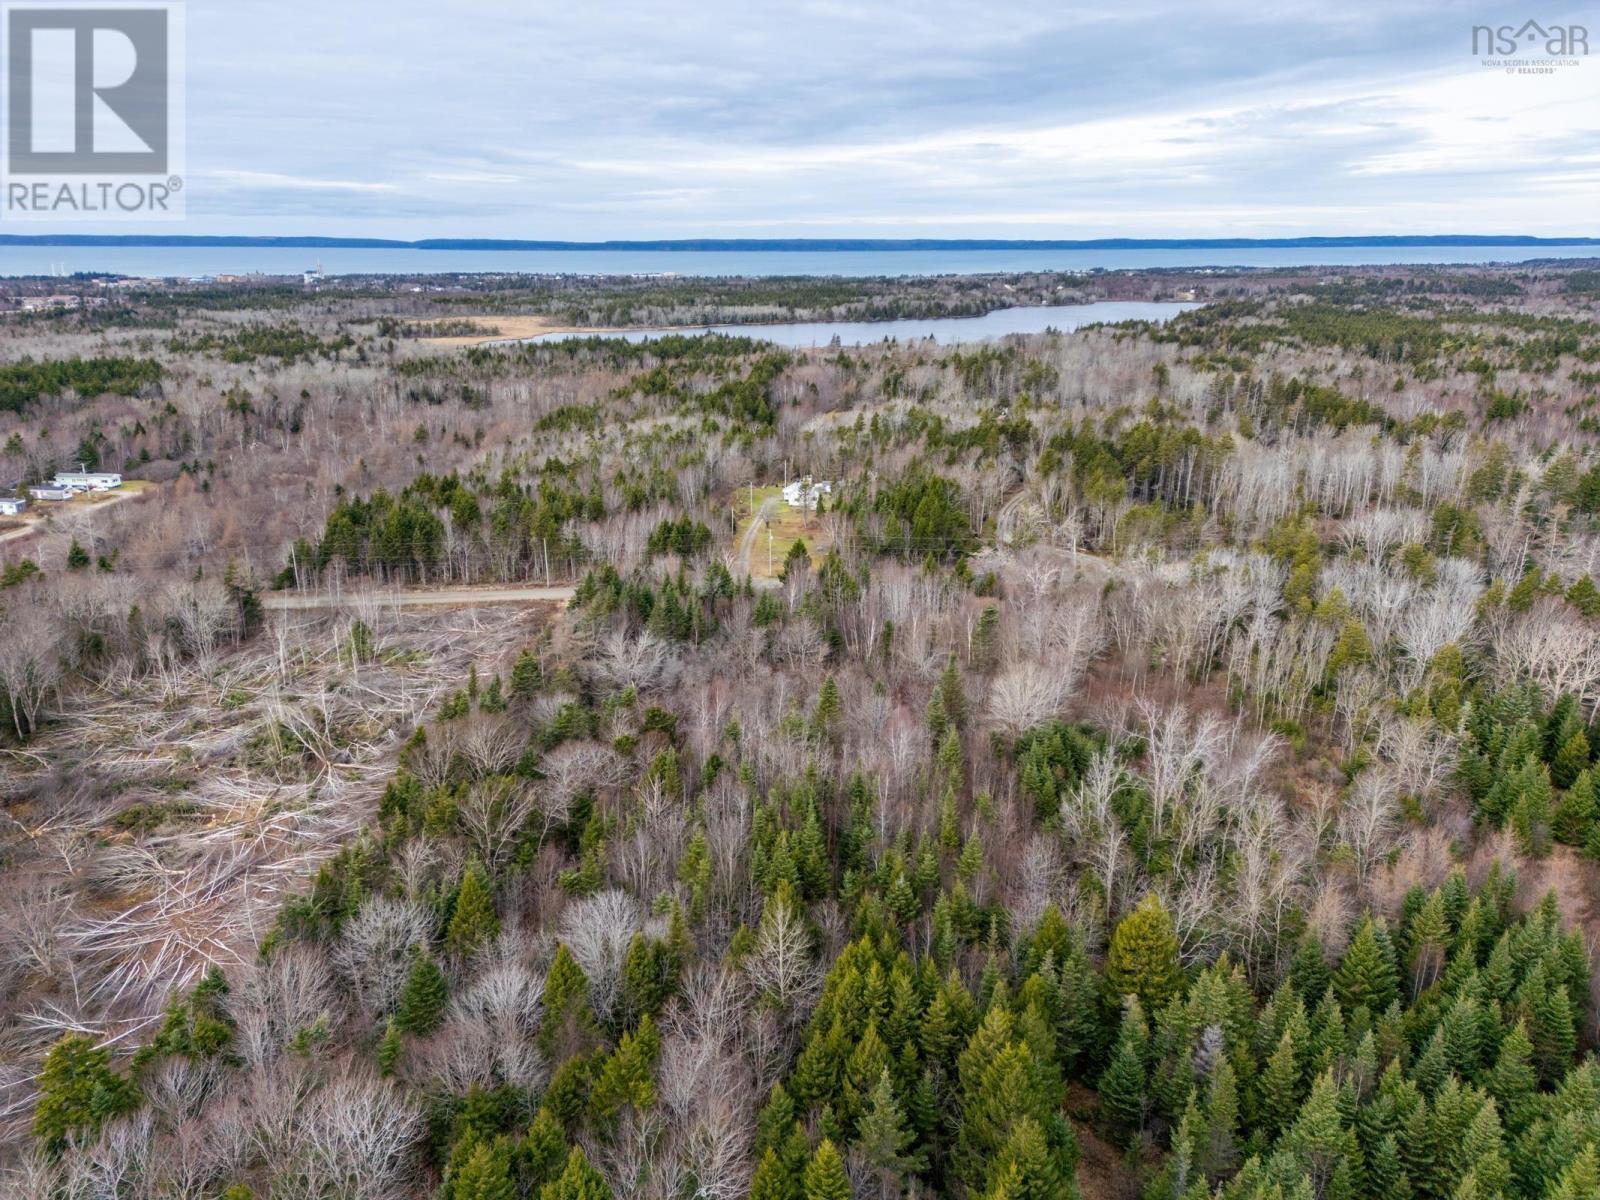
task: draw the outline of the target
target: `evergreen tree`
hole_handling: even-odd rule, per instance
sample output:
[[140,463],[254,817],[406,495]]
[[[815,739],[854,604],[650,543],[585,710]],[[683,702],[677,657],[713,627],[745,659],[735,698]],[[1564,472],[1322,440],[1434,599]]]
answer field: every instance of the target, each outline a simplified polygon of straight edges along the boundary
[[1531,1109],[1538,1080],[1532,1061],[1533,1050],[1525,1022],[1519,1020],[1502,1040],[1497,1061],[1486,1081],[1487,1089],[1495,1100],[1509,1128],[1520,1133],[1531,1117]]
[[868,1098],[857,1128],[856,1146],[869,1165],[888,1176],[897,1177],[924,1169],[926,1165],[926,1158],[914,1149],[914,1135],[908,1127],[894,1090],[889,1069],[884,1067]]
[[540,1190],[540,1200],[613,1200],[612,1192],[602,1176],[591,1166],[580,1147],[573,1146],[560,1176]]
[[1205,1125],[1203,1137],[1198,1147],[1198,1165],[1212,1181],[1219,1180],[1231,1174],[1238,1165],[1237,1136],[1240,1108],[1236,1076],[1231,1063],[1224,1056],[1213,1067],[1205,1108]]
[[567,1155],[566,1131],[561,1122],[547,1105],[541,1105],[520,1148],[522,1181],[528,1193],[535,1195],[563,1169]]
[[475,861],[468,866],[457,894],[454,910],[446,934],[446,945],[453,953],[465,956],[499,934],[500,927],[491,890],[481,866]]
[[1127,1145],[1141,1132],[1144,1115],[1148,1034],[1142,1010],[1136,996],[1129,999],[1109,1064],[1100,1078],[1098,1086],[1101,1114],[1110,1133],[1120,1144]]
[[1432,986],[1443,969],[1448,951],[1451,933],[1442,895],[1436,891],[1428,897],[1407,928],[1407,961],[1411,974],[1413,994],[1419,994]]
[[1593,1200],[1600,1195],[1600,1154],[1593,1143],[1581,1151],[1565,1169],[1549,1195],[1549,1200]]
[[431,1034],[441,1021],[448,998],[448,982],[431,955],[423,948],[417,947],[401,995],[393,1024],[398,1032],[424,1036]]
[[1291,983],[1305,1005],[1315,1005],[1322,997],[1332,979],[1322,944],[1314,933],[1307,931],[1300,939],[1291,963],[1289,976]]
[[1070,1171],[1064,1171],[1061,1161],[1048,1144],[1044,1131],[1038,1121],[1030,1116],[1024,1116],[1016,1122],[1007,1141],[996,1156],[988,1180],[991,1189],[1000,1177],[1009,1177],[1009,1194],[1018,1200],[1075,1200],[1077,1193]]
[[512,696],[518,700],[525,702],[532,700],[542,685],[542,674],[538,659],[527,649],[523,649],[519,654],[513,666],[510,678],[510,691]]
[[967,721],[968,707],[960,672],[953,656],[948,662],[938,685],[938,689],[946,718],[951,725],[957,729],[965,727]]
[[824,1138],[811,1158],[804,1171],[802,1192],[803,1200],[851,1200],[852,1193],[842,1159],[830,1139]]
[[769,1147],[761,1157],[752,1176],[749,1200],[801,1200],[800,1183],[774,1148]]
[[559,1042],[583,1042],[594,1029],[594,1021],[589,1002],[589,981],[566,944],[558,944],[546,979],[544,997],[545,1015],[539,1034],[541,1048],[547,1056],[553,1056]]
[[401,1031],[395,1020],[390,1020],[376,1050],[376,1059],[380,1075],[387,1077],[393,1075],[403,1053],[404,1045]]
[[1509,816],[1524,850],[1535,857],[1542,857],[1549,852],[1554,814],[1554,802],[1548,770],[1544,764],[1534,759],[1530,760],[1509,779],[1510,799]]
[[1555,786],[1561,788],[1570,788],[1580,773],[1588,768],[1591,756],[1588,738],[1582,728],[1576,728],[1558,749],[1550,762],[1550,777]]
[[1302,1073],[1292,1030],[1286,1028],[1268,1061],[1260,1080],[1261,1102],[1261,1123],[1268,1132],[1275,1133],[1284,1128],[1298,1111],[1302,1097],[1301,1077]]
[[512,1178],[509,1143],[504,1139],[480,1140],[448,1182],[449,1200],[515,1200],[518,1191]]
[[1114,929],[1107,955],[1105,973],[1106,983],[1116,997],[1137,996],[1145,1011],[1159,1013],[1169,999],[1179,991],[1182,982],[1178,942],[1172,920],[1160,898],[1150,892],[1133,912],[1124,917]]
[[833,675],[829,674],[824,680],[819,692],[813,717],[813,729],[819,737],[830,737],[837,731],[842,714],[842,704],[839,689]]
[[1381,1014],[1398,995],[1397,984],[1398,975],[1393,948],[1387,934],[1378,920],[1368,913],[1362,920],[1334,975],[1334,986],[1340,1003],[1345,1011],[1353,1014],[1357,1008],[1364,1008],[1372,1015]]
[[96,1046],[90,1038],[71,1033],[55,1043],[45,1057],[37,1082],[39,1092],[32,1129],[51,1151],[58,1151],[75,1135],[95,1133],[103,1122],[132,1109],[138,1102],[138,1092],[128,1080],[111,1071],[111,1049]]
[[[1354,1134],[1344,1126],[1340,1108],[1340,1094],[1331,1074],[1324,1073],[1314,1084],[1310,1095],[1284,1138],[1285,1146],[1301,1170],[1311,1180],[1313,1194],[1321,1198],[1341,1195],[1334,1182],[1350,1169],[1351,1161],[1359,1152]],[[1355,1200],[1346,1189],[1342,1194]]]
[[1553,831],[1556,838],[1564,844],[1580,847],[1585,846],[1600,817],[1600,805],[1597,801],[1596,788],[1593,772],[1586,768],[1578,774],[1557,805],[1553,821]]
[[641,1112],[653,1106],[655,1101],[654,1075],[662,1041],[650,1017],[644,1016],[636,1030],[623,1034],[615,1050],[602,1066],[592,1089],[590,1100],[595,1119],[602,1124],[612,1121],[625,1104]]

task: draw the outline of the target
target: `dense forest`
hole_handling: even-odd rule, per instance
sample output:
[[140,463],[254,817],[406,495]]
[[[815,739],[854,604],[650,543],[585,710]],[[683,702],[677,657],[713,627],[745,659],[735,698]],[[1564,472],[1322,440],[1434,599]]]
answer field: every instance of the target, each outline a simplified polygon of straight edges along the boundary
[[[422,313],[375,290],[261,308],[152,298],[112,325],[93,313],[3,327],[3,462],[34,479],[83,447],[146,481],[155,497],[33,516],[0,545],[0,873],[0,1189],[23,1200],[848,1200],[1586,1200],[1600,1194],[1600,716],[1600,328],[1582,270],[1354,271],[1332,283],[1271,276],[1173,319],[955,346],[916,342],[781,352],[753,335],[447,348],[411,336],[436,319],[493,323],[502,306],[455,296]],[[549,284],[585,321],[631,321],[707,304],[778,303],[786,281],[639,283]],[[795,303],[844,304],[859,293],[948,306],[950,284],[816,283]],[[829,486],[791,509],[779,486],[808,476]]]

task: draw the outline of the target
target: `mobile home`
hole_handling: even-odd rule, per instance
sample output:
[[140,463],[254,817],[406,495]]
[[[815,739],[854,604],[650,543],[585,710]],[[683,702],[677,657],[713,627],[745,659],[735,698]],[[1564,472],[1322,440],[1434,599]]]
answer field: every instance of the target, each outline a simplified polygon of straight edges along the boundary
[[27,500],[17,497],[0,497],[0,516],[17,516],[22,514],[27,506]]
[[60,488],[72,488],[80,490],[106,491],[116,489],[122,485],[122,477],[119,473],[78,471],[80,472],[58,472],[52,481],[53,486]]

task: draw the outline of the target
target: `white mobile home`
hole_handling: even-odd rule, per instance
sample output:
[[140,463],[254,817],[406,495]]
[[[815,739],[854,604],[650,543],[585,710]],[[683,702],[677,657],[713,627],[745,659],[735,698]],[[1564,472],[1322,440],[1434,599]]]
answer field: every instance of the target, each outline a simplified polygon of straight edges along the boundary
[[100,472],[83,472],[58,472],[52,481],[53,486],[59,488],[71,488],[79,490],[108,491],[120,487],[123,481],[120,473]]
[[17,497],[0,497],[0,516],[17,516],[22,514],[27,506],[27,500]]

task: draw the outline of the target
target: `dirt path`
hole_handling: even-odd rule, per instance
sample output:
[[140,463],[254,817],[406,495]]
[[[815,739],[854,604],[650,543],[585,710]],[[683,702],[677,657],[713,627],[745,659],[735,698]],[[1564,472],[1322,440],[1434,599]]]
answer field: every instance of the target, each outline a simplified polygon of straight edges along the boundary
[[763,501],[756,516],[742,537],[737,550],[737,559],[740,575],[753,575],[751,557],[757,536],[761,529],[767,525],[776,511],[777,501],[769,498]]
[[368,603],[393,607],[467,607],[484,604],[568,603],[575,596],[575,588],[568,586],[501,585],[484,587],[350,590],[339,594],[286,592],[265,594],[261,598],[263,608],[270,610],[313,610],[356,606]]

